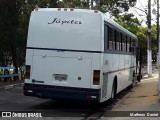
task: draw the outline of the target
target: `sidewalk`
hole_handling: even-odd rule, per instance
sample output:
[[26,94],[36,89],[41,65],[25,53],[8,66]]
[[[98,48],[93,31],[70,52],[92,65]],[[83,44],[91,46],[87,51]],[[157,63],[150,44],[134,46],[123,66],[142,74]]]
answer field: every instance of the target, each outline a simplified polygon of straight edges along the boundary
[[[116,111],[114,112],[123,111],[121,112],[126,111],[132,112],[134,111],[138,113],[138,112],[151,111],[160,112],[160,105],[158,93],[158,71],[156,68],[153,73],[151,78],[148,78],[148,75],[146,74],[141,81],[141,83],[139,83],[127,94],[120,100],[114,105],[111,111]],[[158,117],[131,117],[127,116],[123,117],[107,117],[107,113],[105,114],[104,112],[104,115],[100,118],[103,120],[138,120],[157,120],[160,118]]]
[[124,98],[117,103],[112,110],[113,111],[160,111],[160,106],[158,94],[158,74],[157,72],[152,74],[154,75],[150,78],[148,78],[146,74],[142,80],[141,83],[137,84],[130,93],[125,96],[124,97]]
[[[160,113],[160,104],[159,99],[160,101],[158,94],[158,81],[159,83],[158,75],[158,71],[156,68],[153,73],[151,78],[148,78],[148,75],[143,76],[143,78],[141,81],[141,83],[137,84],[133,89],[120,100],[114,105],[111,111],[116,111],[117,114],[119,110],[121,114],[122,112],[126,113],[123,111],[128,111],[129,113],[136,112],[140,112],[140,111],[146,115],[145,111],[151,111],[156,112],[156,111]],[[104,114],[101,118],[101,120],[136,120],[159,120],[159,117],[146,117],[148,116],[142,117],[132,117],[128,116],[120,117],[107,117],[107,111],[105,115],[105,112]]]

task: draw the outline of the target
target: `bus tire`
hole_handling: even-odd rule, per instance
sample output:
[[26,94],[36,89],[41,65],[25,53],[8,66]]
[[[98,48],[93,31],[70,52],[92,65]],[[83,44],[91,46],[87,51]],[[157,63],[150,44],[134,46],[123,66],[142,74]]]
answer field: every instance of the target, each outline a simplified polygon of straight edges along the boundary
[[116,92],[116,84],[115,79],[112,86],[112,89],[110,101],[112,104],[115,100]]
[[133,76],[131,87],[132,89],[135,85],[136,77],[135,74],[135,73],[134,71]]

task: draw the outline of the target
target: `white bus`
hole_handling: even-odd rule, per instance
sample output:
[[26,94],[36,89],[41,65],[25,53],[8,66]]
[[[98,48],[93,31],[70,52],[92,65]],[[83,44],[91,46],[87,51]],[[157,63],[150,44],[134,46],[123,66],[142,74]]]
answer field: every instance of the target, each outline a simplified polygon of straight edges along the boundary
[[136,46],[138,41],[136,36],[119,25],[109,19],[102,13],[98,11],[94,10],[75,9],[57,8],[39,8],[31,13],[28,35],[26,55],[26,76],[24,86],[24,95],[29,96],[34,96],[42,98],[60,100],[77,100],[84,101],[103,102],[109,99],[114,100],[116,94],[118,93],[135,82],[137,72],[136,55]]

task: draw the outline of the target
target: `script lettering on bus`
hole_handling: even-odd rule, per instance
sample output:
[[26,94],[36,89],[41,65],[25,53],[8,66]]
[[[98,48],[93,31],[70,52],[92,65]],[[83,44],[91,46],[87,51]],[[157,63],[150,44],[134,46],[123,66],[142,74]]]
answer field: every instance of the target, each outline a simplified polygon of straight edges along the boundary
[[77,20],[62,20],[58,18],[53,18],[55,19],[51,22],[48,22],[48,24],[62,24],[60,25],[69,24],[82,24],[82,22]]

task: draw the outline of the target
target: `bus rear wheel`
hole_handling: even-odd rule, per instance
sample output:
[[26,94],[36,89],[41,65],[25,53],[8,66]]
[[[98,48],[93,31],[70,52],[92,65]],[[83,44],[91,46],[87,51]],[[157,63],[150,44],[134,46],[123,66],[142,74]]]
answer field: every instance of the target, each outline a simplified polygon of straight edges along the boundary
[[115,101],[116,91],[116,87],[115,80],[113,83],[111,95],[110,102],[114,102]]
[[136,76],[134,72],[133,75],[131,87],[132,89],[135,85],[136,79]]

